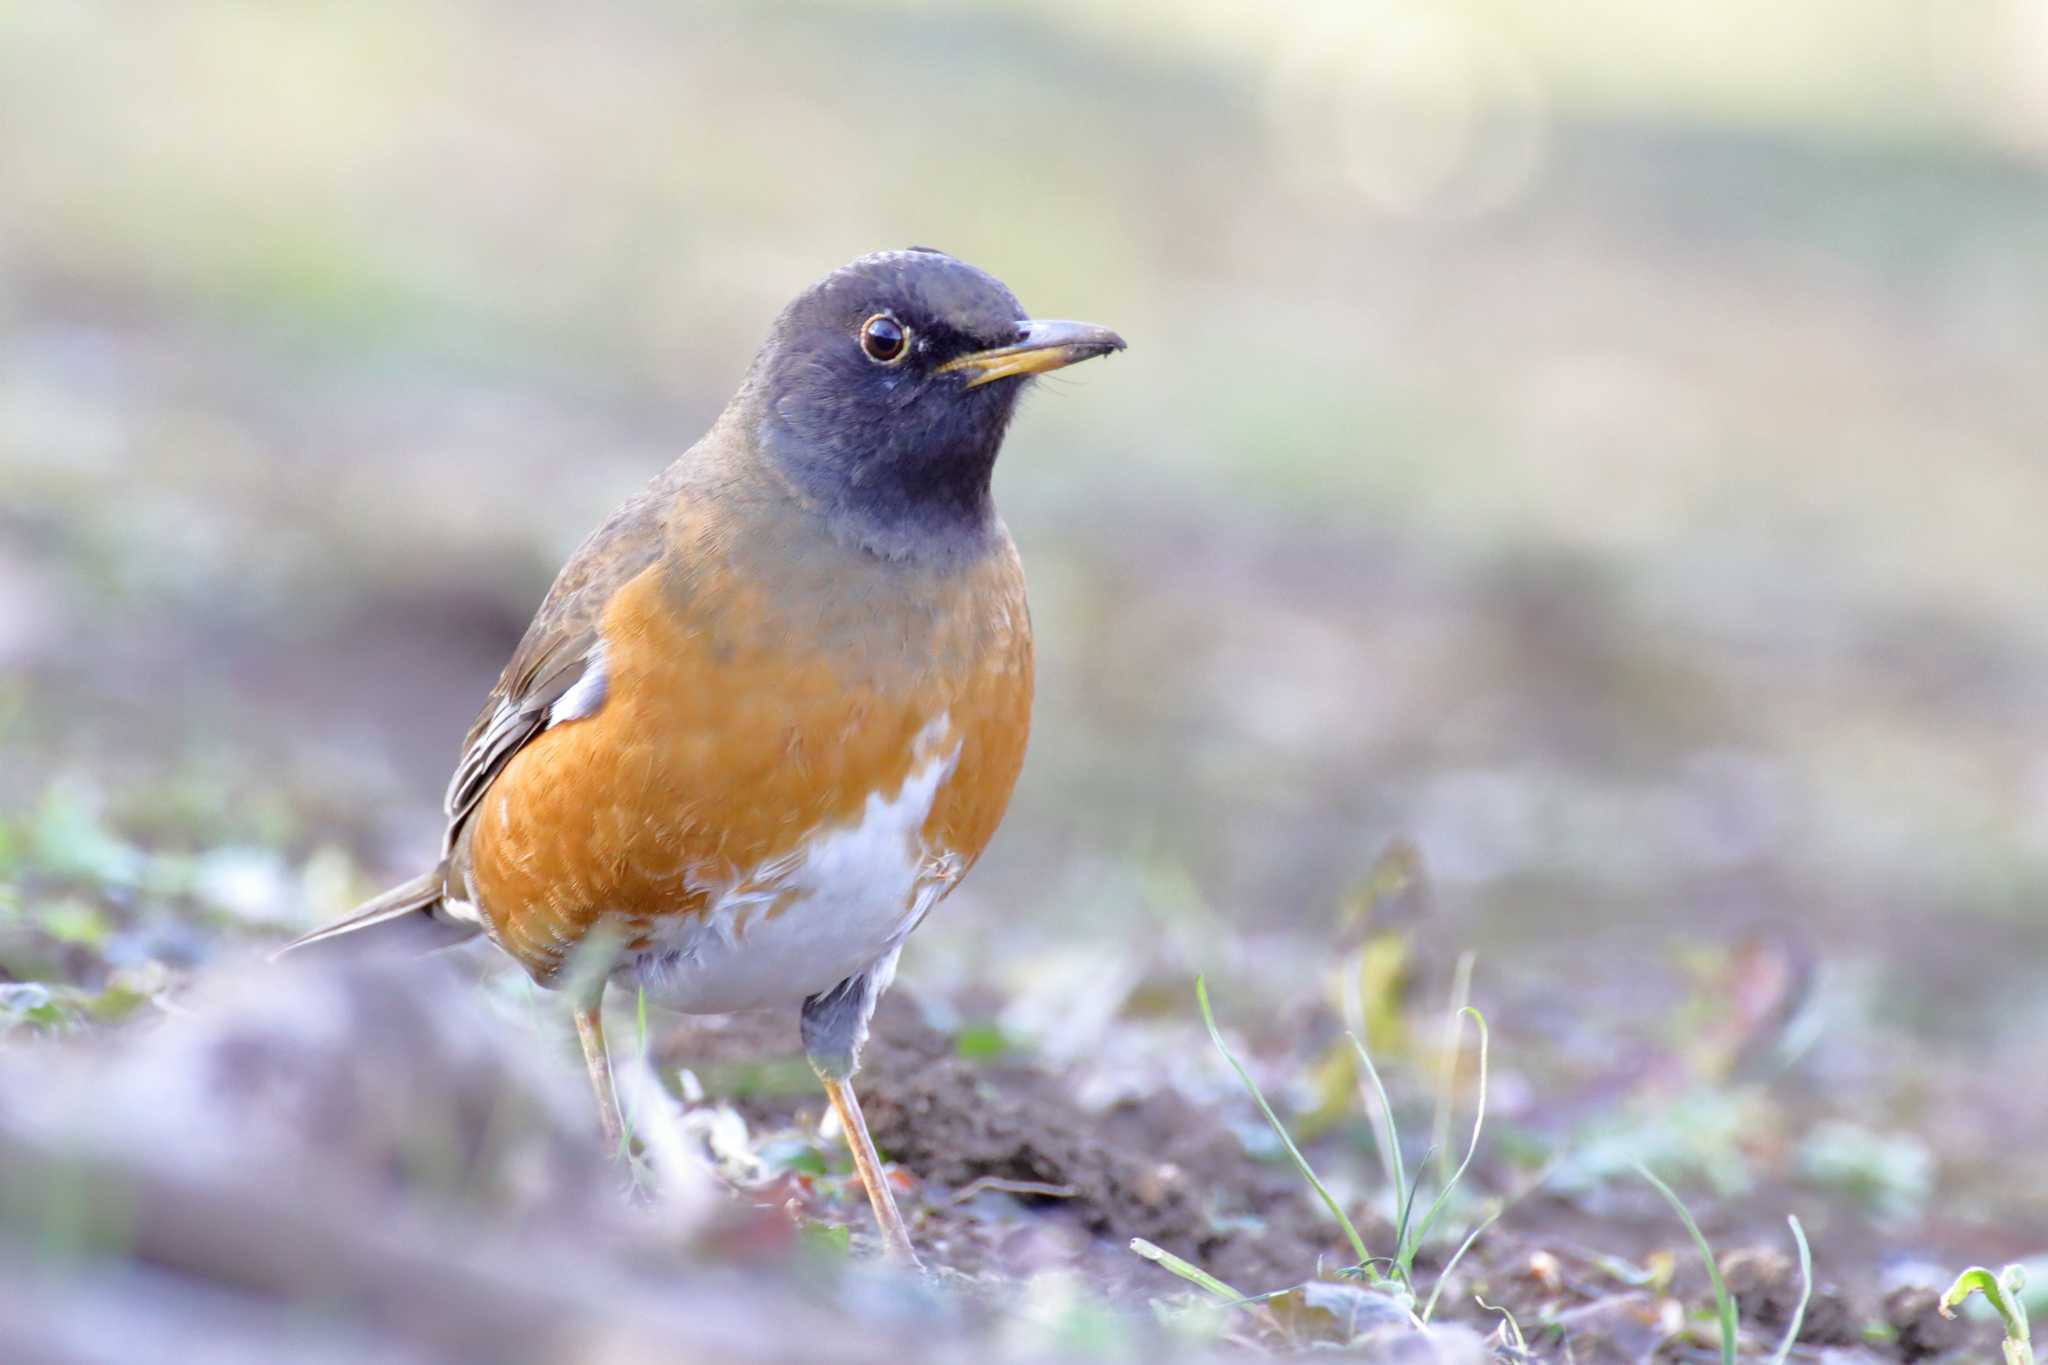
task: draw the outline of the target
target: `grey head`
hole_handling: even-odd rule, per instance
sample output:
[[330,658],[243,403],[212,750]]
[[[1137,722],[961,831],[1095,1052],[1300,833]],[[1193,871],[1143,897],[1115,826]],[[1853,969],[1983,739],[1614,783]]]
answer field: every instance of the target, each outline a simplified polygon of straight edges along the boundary
[[927,561],[958,558],[992,542],[998,524],[989,490],[993,466],[1022,389],[1032,376],[1125,347],[1115,332],[1090,324],[1031,320],[1012,292],[992,275],[942,252],[917,248],[863,256],[814,284],[783,310],[756,360],[748,385],[762,451],[825,516],[837,536],[885,559]]

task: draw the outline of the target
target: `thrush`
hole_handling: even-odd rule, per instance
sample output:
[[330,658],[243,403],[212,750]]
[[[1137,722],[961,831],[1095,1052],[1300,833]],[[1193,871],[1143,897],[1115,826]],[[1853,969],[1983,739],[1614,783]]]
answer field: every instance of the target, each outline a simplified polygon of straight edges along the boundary
[[441,862],[290,948],[362,933],[452,941],[483,934],[544,986],[567,987],[607,1141],[622,1133],[601,1020],[605,983],[618,979],[685,1013],[800,1006],[802,1044],[839,1118],[890,1255],[916,1259],[851,1086],[877,999],[890,983],[905,939],[976,863],[1001,820],[1024,759],[1033,691],[1033,641],[1019,556],[991,498],[991,470],[1029,378],[1125,347],[1114,331],[1081,322],[1033,320],[998,279],[945,253],[920,248],[867,255],[817,281],[779,315],[736,395],[698,442],[609,517],[566,562],[468,733],[446,795]]

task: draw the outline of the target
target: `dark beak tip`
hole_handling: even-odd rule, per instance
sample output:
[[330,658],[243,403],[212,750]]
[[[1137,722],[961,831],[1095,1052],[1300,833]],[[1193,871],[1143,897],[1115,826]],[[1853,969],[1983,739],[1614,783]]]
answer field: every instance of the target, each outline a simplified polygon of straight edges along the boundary
[[1096,356],[1126,349],[1128,344],[1120,334],[1109,328],[1090,323],[1061,320],[1032,320],[1022,324],[1018,345],[1035,349],[1064,349],[1074,353]]
[[1127,343],[1119,333],[1106,328],[1096,329],[1081,340],[1075,348],[1094,356],[1106,355],[1127,349]]

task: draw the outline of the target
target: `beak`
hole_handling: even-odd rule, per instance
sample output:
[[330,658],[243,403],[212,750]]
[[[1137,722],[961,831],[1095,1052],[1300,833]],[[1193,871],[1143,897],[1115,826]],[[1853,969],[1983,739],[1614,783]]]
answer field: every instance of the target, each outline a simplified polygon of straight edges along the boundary
[[939,367],[937,372],[962,371],[970,375],[964,387],[971,388],[1001,379],[1039,374],[1126,348],[1126,342],[1112,330],[1093,324],[1073,321],[1041,320],[1020,323],[1020,340],[1012,344],[959,356]]

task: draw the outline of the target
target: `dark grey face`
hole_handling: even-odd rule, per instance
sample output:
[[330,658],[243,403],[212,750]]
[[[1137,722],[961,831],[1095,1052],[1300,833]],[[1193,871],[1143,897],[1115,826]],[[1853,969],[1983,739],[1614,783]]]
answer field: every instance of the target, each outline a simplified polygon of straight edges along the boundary
[[1013,294],[995,277],[941,252],[915,249],[864,256],[824,279],[796,299],[779,318],[754,369],[764,446],[805,492],[818,499],[839,531],[874,552],[894,559],[949,555],[988,539],[995,524],[989,489],[993,465],[1025,380],[1031,375],[1123,347],[1114,333],[1080,324],[1032,323]]

